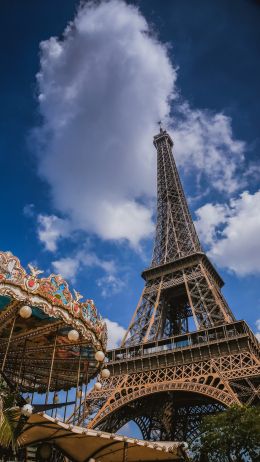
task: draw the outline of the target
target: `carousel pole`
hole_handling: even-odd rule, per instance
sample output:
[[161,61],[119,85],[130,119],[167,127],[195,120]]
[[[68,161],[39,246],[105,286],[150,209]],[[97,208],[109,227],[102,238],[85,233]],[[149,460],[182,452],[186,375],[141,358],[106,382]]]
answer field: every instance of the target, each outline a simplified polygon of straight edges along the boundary
[[[55,384],[55,389],[53,397],[53,404],[56,404],[57,402],[57,396],[59,395],[56,395],[57,385],[58,381],[56,379]],[[54,413],[54,417],[56,417],[57,411],[57,407],[55,411],[54,407],[51,411],[51,416],[52,418]],[[56,414],[55,412],[56,410]]]
[[[17,381],[19,381],[19,375],[20,357],[20,352],[19,348],[17,348],[16,352],[16,356],[14,352],[13,356],[12,367],[14,371],[13,373],[13,377],[15,381],[15,387],[17,391],[18,384]],[[11,350],[10,353],[13,353],[13,350]]]
[[25,339],[22,352],[22,359],[20,365],[17,381],[16,389],[18,390],[19,384],[21,378],[24,362],[25,358],[25,354],[27,339]]
[[[87,361],[86,368],[85,378],[86,382],[85,387],[84,397],[83,414],[83,422],[82,420],[83,425],[84,425],[86,410],[86,399],[88,383],[88,373],[89,365],[89,361]],[[80,409],[79,407],[79,410],[78,421],[80,417]]]
[[[83,376],[82,381],[81,391],[79,404],[78,409],[78,425],[80,425],[80,415],[81,409],[83,402],[82,404],[82,399],[84,399],[83,396],[85,397],[86,392],[87,388],[87,384],[86,383],[85,390],[85,394],[83,394],[83,382],[86,375],[86,372]],[[83,423],[84,421],[84,414],[83,416]]]
[[81,346],[79,346],[79,360],[78,365],[77,380],[76,387],[75,398],[74,415],[73,423],[75,423],[76,414],[77,404],[78,394],[78,390],[80,378],[81,360]]
[[126,442],[124,442],[123,455],[123,462],[127,462],[128,456],[128,443]]
[[52,355],[51,364],[51,365],[49,377],[48,384],[46,392],[45,404],[48,404],[48,400],[50,387],[51,383],[53,368],[55,355],[56,349],[57,340],[58,332],[58,328],[55,335],[53,351]]
[[66,396],[65,401],[66,405],[65,403],[64,414],[63,421],[65,424],[66,418],[67,407],[68,397],[69,389],[66,390]]
[[80,396],[79,401],[78,411],[79,409],[78,416],[78,424],[80,424],[79,420],[80,416],[80,411],[82,403],[83,391],[83,382],[82,384]]
[[37,379],[35,375],[34,381],[33,390],[31,398],[31,405],[33,402],[35,391]]
[[4,370],[4,369],[8,353],[12,336],[15,324],[16,318],[17,317],[16,314],[13,320],[9,336],[6,348],[5,353],[2,364],[1,371],[2,373]]

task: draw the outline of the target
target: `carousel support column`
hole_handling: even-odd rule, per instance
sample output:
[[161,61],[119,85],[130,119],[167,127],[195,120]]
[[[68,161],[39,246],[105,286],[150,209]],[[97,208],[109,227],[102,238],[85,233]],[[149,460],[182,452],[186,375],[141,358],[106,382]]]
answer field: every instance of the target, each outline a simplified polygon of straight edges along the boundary
[[56,350],[57,339],[58,333],[58,328],[55,335],[53,351],[52,355],[50,371],[49,377],[48,384],[46,392],[45,404],[48,404],[49,390],[50,390],[52,375],[54,362]]
[[35,375],[34,381],[33,390],[31,398],[31,404],[33,404],[33,401],[35,392],[37,379]]
[[79,346],[79,360],[78,364],[77,381],[76,386],[75,399],[74,414],[73,425],[75,422],[76,417],[77,401],[79,389],[80,374],[81,366],[81,356],[82,352],[81,350],[81,346]]
[[[22,383],[23,379],[22,375],[23,367],[25,359],[25,355],[27,339],[25,339],[22,352],[22,358],[20,363],[20,367],[19,369],[17,381],[16,388],[17,392],[19,387],[21,388]],[[19,352],[18,353],[19,355]]]
[[23,366],[21,371],[20,384],[20,393],[22,390],[24,385],[25,388],[26,386],[26,365],[23,361]]
[[3,373],[5,365],[9,349],[11,340],[12,338],[14,328],[16,320],[17,315],[16,314],[13,320],[9,336],[8,341],[6,347],[5,353],[2,364],[1,370]]
[[[86,365],[85,380],[85,386],[84,397],[83,414],[82,426],[84,426],[85,419],[86,413],[86,399],[88,383],[88,376],[89,362],[88,360]],[[80,409],[79,407],[78,422],[80,418]]]
[[82,404],[83,390],[83,382],[82,385],[80,392],[79,402],[78,411],[79,409],[78,418],[78,425],[80,425],[79,419],[80,417],[80,412]]
[[16,356],[14,352],[14,360],[12,364],[12,366],[14,370],[13,374],[13,378],[15,382],[15,386],[16,390],[18,389],[19,373],[20,369],[21,357],[21,353],[20,355],[21,350],[18,348],[17,347]]
[[[57,386],[58,382],[56,379],[55,384],[55,389],[53,399],[53,404],[57,404],[58,403]],[[51,416],[52,418],[54,414],[55,419],[57,415],[57,407],[55,410],[54,407],[51,411]]]
[[66,393],[65,404],[64,413],[63,422],[67,421],[66,420],[66,416],[67,408],[68,397],[69,389],[67,389]]
[[124,442],[123,457],[123,462],[127,462],[128,456],[128,443],[126,442]]

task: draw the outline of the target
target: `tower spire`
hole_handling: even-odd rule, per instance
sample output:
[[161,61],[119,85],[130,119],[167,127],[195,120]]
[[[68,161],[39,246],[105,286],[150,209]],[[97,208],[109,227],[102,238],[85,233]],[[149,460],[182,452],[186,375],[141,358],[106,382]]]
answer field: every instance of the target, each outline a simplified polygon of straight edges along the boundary
[[197,252],[202,252],[201,246],[192,220],[172,152],[173,141],[168,133],[160,127],[160,133],[154,137],[154,145],[157,151],[157,220],[155,241],[151,266],[155,266],[159,265],[182,258]]

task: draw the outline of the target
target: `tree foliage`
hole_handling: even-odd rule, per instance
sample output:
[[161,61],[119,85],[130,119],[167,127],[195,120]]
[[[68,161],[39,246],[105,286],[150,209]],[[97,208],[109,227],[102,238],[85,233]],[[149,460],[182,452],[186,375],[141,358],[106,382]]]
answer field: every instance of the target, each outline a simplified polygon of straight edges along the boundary
[[254,407],[240,406],[236,405],[231,407],[224,412],[212,416],[208,416],[203,419],[201,426],[201,434],[200,441],[196,443],[194,449],[195,455],[194,460],[198,462],[260,462],[260,407]]
[[19,407],[17,406],[15,394],[10,392],[4,381],[0,380],[0,447],[5,448],[12,447],[14,450],[17,445],[17,425],[19,421],[20,411]]

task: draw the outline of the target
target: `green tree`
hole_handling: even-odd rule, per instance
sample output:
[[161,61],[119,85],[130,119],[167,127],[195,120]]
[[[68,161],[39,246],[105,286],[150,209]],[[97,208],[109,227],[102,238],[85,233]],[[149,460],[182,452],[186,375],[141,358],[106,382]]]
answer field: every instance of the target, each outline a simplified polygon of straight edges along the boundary
[[205,417],[202,422],[201,427],[201,436],[199,441],[194,446],[193,450],[195,454],[194,460],[198,462],[260,462],[260,407],[254,407],[240,406],[236,405],[231,407],[224,412],[214,415]]
[[18,435],[17,431],[20,414],[20,409],[17,405],[17,400],[16,394],[11,392],[4,381],[0,377],[0,447],[4,448],[8,448],[10,447],[14,450],[17,446],[17,439]]

